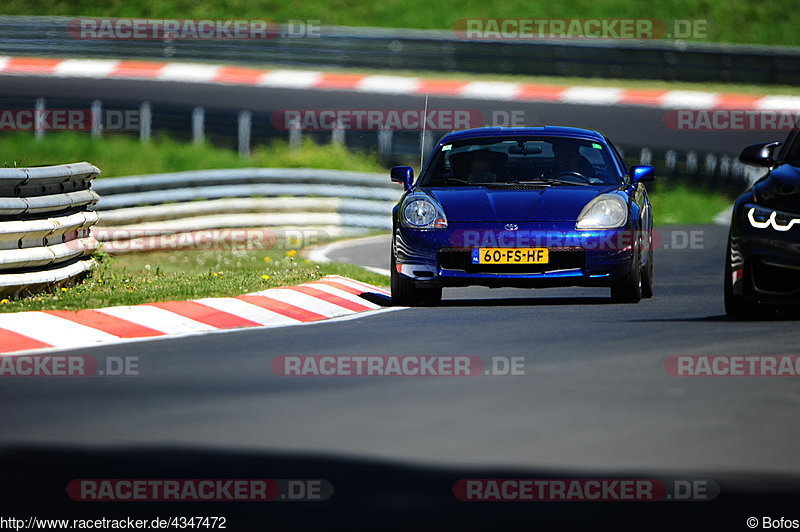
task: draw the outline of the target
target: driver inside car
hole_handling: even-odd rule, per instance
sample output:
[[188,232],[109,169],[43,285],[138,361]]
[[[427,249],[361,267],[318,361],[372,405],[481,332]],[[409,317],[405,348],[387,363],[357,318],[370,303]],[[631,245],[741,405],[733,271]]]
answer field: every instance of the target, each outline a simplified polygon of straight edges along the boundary
[[485,149],[481,149],[470,152],[470,159],[469,180],[473,183],[491,183],[497,181],[499,167],[505,164],[506,155]]
[[587,178],[596,177],[594,168],[588,159],[580,154],[578,145],[572,142],[559,142],[552,145],[555,158],[555,164],[553,170],[552,177],[558,176],[572,172],[576,172]]

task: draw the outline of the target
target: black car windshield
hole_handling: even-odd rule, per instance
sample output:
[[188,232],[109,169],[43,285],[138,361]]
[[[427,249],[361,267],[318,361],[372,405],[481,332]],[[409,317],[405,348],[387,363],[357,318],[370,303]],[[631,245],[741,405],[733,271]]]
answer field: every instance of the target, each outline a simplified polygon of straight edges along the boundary
[[441,146],[428,169],[421,178],[420,186],[505,186],[517,184],[538,184],[588,186],[620,185],[622,177],[606,144],[581,139],[564,137],[493,137],[489,138],[466,139]]

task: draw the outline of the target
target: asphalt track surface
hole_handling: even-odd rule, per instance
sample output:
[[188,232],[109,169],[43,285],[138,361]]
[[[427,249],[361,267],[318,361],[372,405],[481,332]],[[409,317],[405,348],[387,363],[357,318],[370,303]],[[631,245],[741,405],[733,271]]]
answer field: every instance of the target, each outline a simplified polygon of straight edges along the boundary
[[[248,330],[80,350],[79,354],[140,357],[140,376],[73,378],[5,378],[0,385],[1,461],[16,485],[32,483],[20,468],[53,463],[37,479],[49,479],[48,490],[64,494],[60,479],[106,477],[128,465],[172,475],[260,470],[298,477],[339,478],[337,490],[361,490],[362,498],[341,498],[339,511],[361,507],[365,519],[409,505],[421,512],[443,496],[426,492],[477,471],[550,472],[551,477],[569,475],[643,475],[709,479],[722,486],[722,502],[661,503],[661,507],[593,505],[581,519],[618,519],[618,514],[645,519],[704,512],[740,528],[757,502],[785,515],[797,495],[800,394],[792,377],[672,377],[662,367],[669,355],[747,355],[796,354],[798,322],[790,320],[739,322],[723,316],[721,276],[727,228],[716,226],[663,228],[668,244],[694,231],[702,240],[701,249],[659,249],[655,259],[655,298],[634,305],[610,304],[606,289],[446,289],[442,307],[405,309],[362,318],[279,329]],[[270,361],[280,355],[476,355],[489,364],[492,357],[523,357],[525,375],[457,377],[281,377],[270,371]],[[388,239],[337,251],[332,257],[385,269],[388,261]],[[446,523],[484,524],[463,507]],[[550,523],[564,518],[564,502],[536,516]],[[271,514],[277,522],[298,517],[284,505]],[[505,518],[529,509],[483,507]],[[395,501],[386,507],[365,501],[366,492]],[[24,489],[7,495],[25,507]],[[416,495],[397,494],[404,485]],[[393,463],[422,470],[395,469]],[[582,522],[569,511],[571,525]],[[350,486],[356,477],[368,485]]]
[[[421,109],[424,105],[424,96],[374,94],[343,91],[280,89],[276,88],[135,80],[91,79],[50,79],[0,75],[0,98],[16,99],[37,97],[84,100],[98,98],[106,101],[108,106],[116,102],[138,103],[146,100],[154,104],[188,105],[230,110],[273,111],[292,109]],[[428,109],[455,110],[477,110],[488,121],[495,111],[520,113],[525,125],[568,125],[600,130],[616,143],[623,146],[648,146],[654,148],[721,152],[737,155],[745,145],[784,139],[786,132],[752,131],[719,131],[712,134],[700,131],[674,131],[664,124],[665,110],[657,108],[609,106],[451,98],[431,96]]]
[[[797,415],[800,395],[793,379],[697,378],[669,377],[661,364],[671,355],[759,355],[796,353],[798,326],[795,321],[737,322],[725,317],[720,283],[728,228],[715,226],[661,228],[665,246],[683,247],[685,236],[694,233],[702,240],[702,249],[659,249],[655,259],[655,297],[635,305],[610,304],[605,288],[525,289],[447,288],[442,308],[413,309],[376,318],[395,323],[402,339],[396,344],[390,328],[371,328],[381,340],[380,345],[403,351],[404,342],[433,353],[524,356],[531,370],[525,378],[498,378],[497,388],[487,382],[486,395],[463,388],[467,410],[483,423],[491,420],[492,431],[482,437],[496,450],[478,460],[498,464],[538,462],[561,467],[602,468],[611,465],[634,469],[800,472],[800,462],[793,448],[800,432],[791,419]],[[459,424],[451,418],[441,435],[450,441],[446,454],[434,459],[473,461],[468,450],[481,435],[469,433],[469,415]],[[388,269],[389,237],[385,241],[353,246],[330,254],[332,259]],[[449,413],[459,410],[450,399],[457,383],[438,384]],[[485,410],[493,403],[498,409]]]
[[[605,289],[446,289],[442,307],[399,310],[367,317],[279,329],[247,330],[72,351],[97,357],[139,357],[140,376],[73,378],[3,378],[0,384],[0,512],[82,517],[120,515],[230,515],[232,530],[365,528],[376,529],[573,529],[611,522],[619,529],[744,529],[747,516],[799,518],[800,458],[797,451],[800,396],[794,377],[672,377],[662,365],[672,355],[797,355],[798,323],[791,320],[740,322],[723,316],[722,277],[726,227],[672,227],[672,231],[702,233],[701,249],[659,249],[656,254],[656,297],[636,305],[611,304]],[[332,502],[259,505],[101,505],[66,501],[63,487],[73,478],[327,478],[336,488]],[[133,81],[64,79],[56,80],[0,76],[0,97],[93,98],[270,111],[289,108],[353,108],[353,93]],[[450,493],[455,478],[486,477],[647,476],[710,479],[722,488],[716,501],[675,503],[458,503]],[[737,152],[746,144],[774,139],[772,133],[682,133],[664,128],[662,110],[654,109],[431,98],[432,107],[524,110],[527,123],[577,124],[599,128],[619,144]],[[523,357],[525,375],[409,378],[281,377],[271,371],[270,362],[279,355],[474,355],[489,363],[492,357]],[[388,242],[373,241],[336,251],[332,258],[387,269]],[[420,108],[421,97],[358,94],[357,108]]]

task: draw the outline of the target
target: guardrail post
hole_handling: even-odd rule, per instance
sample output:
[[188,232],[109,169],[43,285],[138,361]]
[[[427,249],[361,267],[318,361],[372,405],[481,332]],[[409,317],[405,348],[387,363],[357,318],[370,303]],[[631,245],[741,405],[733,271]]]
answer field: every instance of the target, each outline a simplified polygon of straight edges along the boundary
[[379,160],[384,164],[390,160],[392,154],[393,132],[390,128],[383,128],[378,131],[377,137],[378,143]]
[[46,108],[45,99],[43,98],[38,98],[35,103],[35,138],[40,139],[44,137],[45,131],[44,125],[45,121],[44,122]]
[[664,157],[666,170],[667,170],[667,175],[672,178],[676,175],[678,168],[677,169],[678,157],[676,151],[672,150],[667,150]]
[[249,111],[240,111],[238,117],[238,151],[240,156],[246,156],[250,155],[251,133],[252,113]]
[[686,171],[687,177],[691,179],[695,177],[697,173],[698,167],[698,158],[697,153],[693,151],[686,152]]
[[332,139],[331,137],[332,144],[342,146],[345,144],[345,130],[343,126],[340,122],[337,122],[332,130]]
[[649,148],[645,147],[640,150],[639,165],[652,165],[652,152]]
[[717,166],[717,157],[712,153],[708,153],[705,157],[704,162],[706,174],[713,177],[716,172]]
[[723,179],[727,179],[730,174],[732,164],[732,160],[730,156],[726,155],[722,155],[719,162],[720,178]]
[[300,148],[302,140],[302,129],[299,121],[295,119],[290,121],[289,134],[289,143],[290,149],[294,150],[298,150]]
[[140,107],[140,142],[149,142],[151,136],[152,120],[152,110],[149,102],[143,102]]
[[704,166],[706,177],[706,181],[708,184],[708,188],[715,189],[718,185],[719,179],[717,173],[718,163],[718,159],[716,155],[712,153],[707,153],[704,158]]
[[192,135],[194,144],[201,144],[204,140],[204,108],[200,107],[195,107],[192,112]]
[[91,135],[93,138],[97,138],[101,137],[102,133],[102,103],[99,99],[93,101],[91,105]]

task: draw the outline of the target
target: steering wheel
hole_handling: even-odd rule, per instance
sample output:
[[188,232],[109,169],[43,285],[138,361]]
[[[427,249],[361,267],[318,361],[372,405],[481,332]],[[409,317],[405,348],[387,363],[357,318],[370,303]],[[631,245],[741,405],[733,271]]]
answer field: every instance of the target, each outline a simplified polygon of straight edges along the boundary
[[562,172],[552,177],[554,178],[552,179],[565,177],[569,176],[576,177],[583,180],[585,182],[589,182],[589,178],[578,172],[574,171],[568,171],[566,172]]

